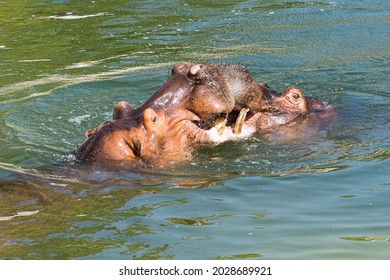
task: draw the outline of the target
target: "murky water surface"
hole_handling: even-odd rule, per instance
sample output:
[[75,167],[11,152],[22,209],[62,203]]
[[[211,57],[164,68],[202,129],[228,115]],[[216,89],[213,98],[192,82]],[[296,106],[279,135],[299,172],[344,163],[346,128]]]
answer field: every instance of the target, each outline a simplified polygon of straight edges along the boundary
[[[390,259],[390,160],[390,92],[389,85],[390,41],[390,2],[382,0],[370,1],[271,1],[127,1],[6,1],[1,2],[0,23],[0,259]],[[203,62],[208,61],[239,62],[247,66],[257,81],[265,81],[273,88],[281,90],[290,85],[298,85],[307,95],[334,104],[338,117],[319,122],[309,121],[245,141],[228,143],[212,148],[201,148],[189,162],[146,170],[115,171],[82,167],[62,161],[85,139],[83,132],[109,118],[116,102],[126,100],[138,107],[168,78],[170,67],[181,61]]]

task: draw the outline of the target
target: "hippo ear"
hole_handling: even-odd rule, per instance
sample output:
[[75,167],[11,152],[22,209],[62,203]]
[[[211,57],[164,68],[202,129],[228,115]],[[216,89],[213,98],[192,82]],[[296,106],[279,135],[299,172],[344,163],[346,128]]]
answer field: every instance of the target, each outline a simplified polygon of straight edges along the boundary
[[143,119],[144,125],[147,130],[151,130],[155,125],[157,121],[158,116],[157,116],[156,112],[152,109],[150,108],[146,108],[143,114]]
[[114,120],[129,117],[134,108],[132,105],[125,101],[119,101],[115,106],[113,114],[113,118]]
[[94,129],[89,129],[85,134],[86,138],[88,138],[92,136],[92,135],[96,133],[97,129],[98,128],[92,128]]

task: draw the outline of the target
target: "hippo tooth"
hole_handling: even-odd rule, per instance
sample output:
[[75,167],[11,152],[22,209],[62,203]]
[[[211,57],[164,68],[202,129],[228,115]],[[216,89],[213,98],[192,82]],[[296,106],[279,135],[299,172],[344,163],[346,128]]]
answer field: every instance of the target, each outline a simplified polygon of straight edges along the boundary
[[190,69],[190,73],[193,75],[194,75],[200,70],[201,66],[200,64],[195,64],[197,65],[193,65]]

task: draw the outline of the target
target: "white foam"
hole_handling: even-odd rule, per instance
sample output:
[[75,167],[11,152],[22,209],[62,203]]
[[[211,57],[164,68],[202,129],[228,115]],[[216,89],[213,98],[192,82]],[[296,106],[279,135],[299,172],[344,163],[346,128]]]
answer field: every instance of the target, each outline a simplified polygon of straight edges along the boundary
[[253,135],[256,131],[256,130],[255,126],[251,125],[244,124],[242,128],[242,130],[240,134],[234,134],[233,129],[230,127],[226,127],[221,135],[218,133],[218,129],[214,127],[208,130],[207,132],[210,140],[214,143],[222,143],[228,141],[238,140],[247,138]]
[[41,62],[48,62],[52,60],[50,59],[36,59],[34,60],[18,60],[18,62],[22,63],[26,63]]
[[87,119],[91,117],[91,115],[89,114],[84,114],[86,115],[77,116],[73,118],[69,119],[69,122],[74,123],[78,125],[82,124],[80,123]]
[[118,56],[114,56],[99,60],[82,62],[76,63],[72,65],[66,67],[63,69],[75,69],[79,68],[92,67],[96,65],[100,64],[108,60],[116,59],[118,58],[125,57],[128,55],[116,55]]
[[29,216],[34,215],[42,211],[44,209],[39,209],[41,210],[26,211],[18,212],[11,216],[0,216],[0,221],[5,221],[10,220],[16,217],[18,217]]
[[68,14],[64,16],[50,16],[47,18],[52,19],[71,20],[83,19],[93,17],[95,17],[107,15],[107,13],[96,13],[98,14],[82,15],[78,15]]

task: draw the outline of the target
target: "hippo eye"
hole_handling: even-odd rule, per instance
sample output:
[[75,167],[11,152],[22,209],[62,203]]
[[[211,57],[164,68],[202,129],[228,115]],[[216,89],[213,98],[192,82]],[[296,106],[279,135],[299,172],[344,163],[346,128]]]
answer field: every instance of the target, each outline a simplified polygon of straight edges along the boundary
[[298,100],[300,98],[300,94],[299,93],[295,93],[291,96],[296,100]]

